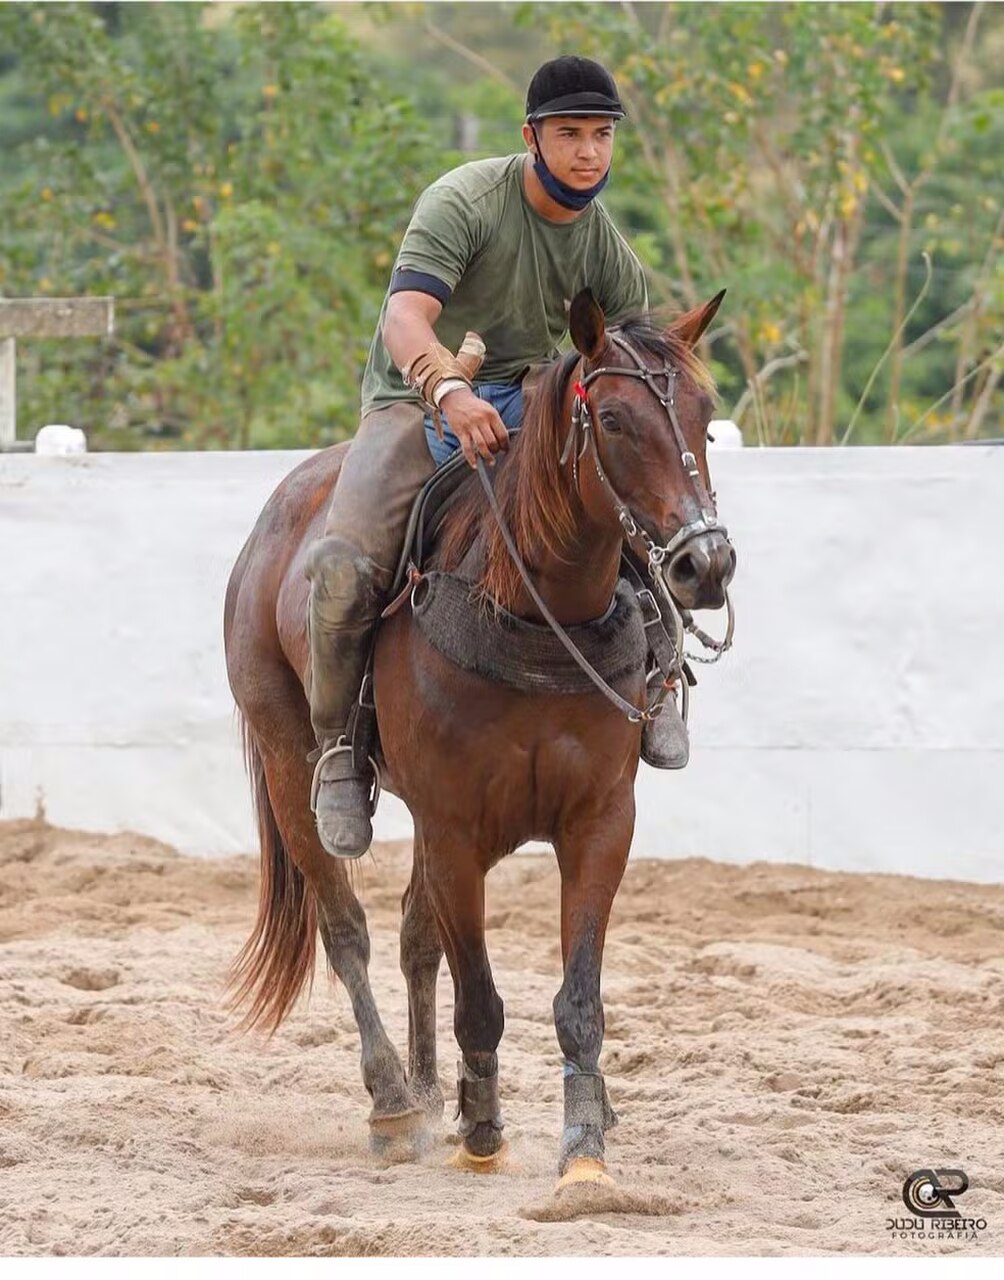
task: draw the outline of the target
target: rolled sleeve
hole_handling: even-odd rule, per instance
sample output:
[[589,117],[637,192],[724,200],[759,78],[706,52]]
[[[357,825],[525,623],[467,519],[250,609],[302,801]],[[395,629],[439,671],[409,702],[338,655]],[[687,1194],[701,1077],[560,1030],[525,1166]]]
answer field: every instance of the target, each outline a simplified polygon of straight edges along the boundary
[[394,272],[389,289],[389,295],[405,291],[415,291],[428,294],[435,298],[444,306],[449,301],[452,291],[446,283],[430,273],[399,267]]

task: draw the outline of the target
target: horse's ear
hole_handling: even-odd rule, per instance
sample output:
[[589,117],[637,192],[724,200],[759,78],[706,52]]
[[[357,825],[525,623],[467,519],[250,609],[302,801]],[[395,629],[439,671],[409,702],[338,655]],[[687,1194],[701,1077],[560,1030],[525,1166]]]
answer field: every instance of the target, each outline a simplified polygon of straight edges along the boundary
[[571,302],[569,312],[569,330],[574,346],[586,359],[596,359],[606,344],[604,313],[594,297],[591,290],[587,287],[579,292]]
[[695,347],[716,314],[727,290],[723,289],[710,300],[679,317],[671,325],[669,329],[691,347]]

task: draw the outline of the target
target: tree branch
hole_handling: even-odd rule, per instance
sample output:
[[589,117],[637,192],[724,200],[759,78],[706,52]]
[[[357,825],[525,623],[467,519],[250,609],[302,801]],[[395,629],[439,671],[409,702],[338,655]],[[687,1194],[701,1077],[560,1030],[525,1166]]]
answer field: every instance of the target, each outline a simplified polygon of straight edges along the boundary
[[954,62],[952,79],[946,101],[946,107],[938,137],[939,143],[947,123],[947,114],[957,103],[961,86],[962,68],[970,53],[974,42],[977,28],[982,17],[982,12],[985,6],[985,0],[977,0],[970,11],[960,50]]
[[800,220],[803,202],[799,198],[781,158],[774,149],[768,145],[763,121],[756,121],[753,126],[752,133],[758,152],[773,174],[790,223],[789,236],[774,240],[783,251],[793,253],[799,270],[804,273],[810,269],[800,237],[794,232]]
[[974,307],[974,298],[970,298],[954,311],[937,322],[902,350],[904,360],[910,356],[924,349],[942,331],[964,317]]
[[156,257],[139,248],[118,241],[88,226],[76,227],[76,234],[101,245],[121,255],[145,262],[155,261]]
[[879,202],[896,222],[902,223],[902,212],[891,200],[886,194],[884,190],[874,178],[870,178],[869,183],[870,189],[878,198]]
[[938,408],[953,395],[957,388],[964,385],[977,375],[999,357],[1004,355],[1004,343],[973,368],[927,409],[895,443],[901,444],[917,433],[924,421]]
[[904,196],[909,195],[911,185],[904,176],[886,140],[882,139],[879,145],[890,172]]
[[662,12],[655,40],[656,47],[662,47],[668,34],[669,24],[673,13],[674,5],[671,3],[664,3]]
[[968,422],[964,430],[965,438],[971,440],[977,438],[986,412],[989,407],[1004,373],[1004,363],[991,369],[985,382],[977,397]]
[[146,206],[152,229],[159,250],[162,255],[165,248],[165,232],[155,193],[139,153],[115,104],[110,98],[103,98],[101,103],[132,168]]
[[855,426],[861,409],[878,373],[929,290],[933,275],[932,260],[927,252],[923,250],[922,255],[924,260],[926,273],[925,281],[913,303],[893,334],[887,346],[873,368],[859,399],[846,429],[839,442],[841,446],[846,444]]
[[462,43],[446,32],[437,27],[427,19],[422,25],[425,32],[444,46],[468,61],[501,84],[518,95],[522,95],[522,89],[513,79],[483,56]]
[[755,400],[760,390],[770,377],[781,370],[808,362],[809,357],[806,351],[801,349],[790,355],[777,357],[767,363],[753,378],[748,380],[747,386],[731,411],[730,417],[739,425],[751,401]]

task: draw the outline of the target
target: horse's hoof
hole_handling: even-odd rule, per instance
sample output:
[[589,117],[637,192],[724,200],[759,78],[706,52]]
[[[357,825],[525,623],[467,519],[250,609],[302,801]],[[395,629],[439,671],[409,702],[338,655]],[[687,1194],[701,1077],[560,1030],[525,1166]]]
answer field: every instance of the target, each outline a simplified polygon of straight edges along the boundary
[[368,1121],[371,1133],[383,1137],[396,1137],[409,1136],[424,1127],[426,1120],[426,1112],[420,1107],[411,1107],[400,1112],[379,1114],[375,1112],[371,1113]]
[[556,1188],[558,1192],[571,1185],[585,1183],[599,1184],[608,1187],[615,1187],[614,1180],[606,1173],[604,1163],[598,1159],[586,1157],[578,1157],[571,1160],[564,1174],[559,1180]]
[[448,1161],[448,1167],[458,1171],[483,1174],[502,1172],[508,1165],[508,1144],[503,1142],[499,1149],[491,1155],[480,1156],[470,1152],[463,1145]]
[[381,1115],[372,1114],[369,1119],[369,1145],[372,1154],[388,1158],[406,1146],[415,1152],[427,1144],[427,1115],[421,1108],[413,1108],[400,1113]]

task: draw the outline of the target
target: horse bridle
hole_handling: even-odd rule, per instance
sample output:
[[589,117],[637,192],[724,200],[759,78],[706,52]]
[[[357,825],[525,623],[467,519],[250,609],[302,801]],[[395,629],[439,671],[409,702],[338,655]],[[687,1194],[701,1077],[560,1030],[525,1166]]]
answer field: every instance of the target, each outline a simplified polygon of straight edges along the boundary
[[[658,567],[690,539],[716,529],[727,537],[727,530],[718,521],[713,496],[704,485],[695,456],[688,446],[677,417],[675,406],[676,369],[670,366],[655,371],[646,366],[630,344],[617,334],[611,334],[610,339],[630,356],[636,366],[633,370],[603,365],[575,382],[571,426],[560,460],[562,465],[566,463],[577,436],[581,435],[582,442],[573,459],[574,483],[578,490],[577,464],[592,439],[594,462],[598,477],[608,490],[627,542],[637,537],[645,544],[649,564]],[[683,526],[665,546],[658,545],[638,523],[607,477],[597,448],[588,398],[588,387],[601,376],[618,376],[642,380],[667,413],[684,469],[693,482],[701,513],[699,518]],[[657,377],[666,379],[666,392],[662,392],[656,382]]]
[[[629,369],[602,365],[575,382],[571,426],[559,460],[562,466],[572,457],[574,487],[579,490],[578,465],[591,441],[593,461],[600,481],[608,493],[628,546],[637,538],[644,546],[648,573],[667,606],[674,625],[672,669],[650,703],[641,711],[612,690],[582,655],[541,598],[518,551],[498,503],[482,457],[477,459],[477,468],[510,555],[541,614],[567,650],[601,692],[634,722],[653,720],[658,715],[675,679],[682,689],[684,722],[687,716],[688,684],[683,668],[685,658],[705,663],[717,662],[731,646],[734,629],[734,615],[730,596],[725,591],[728,618],[725,638],[719,642],[697,627],[689,611],[678,606],[664,578],[663,564],[691,539],[715,530],[728,537],[726,528],[718,522],[713,493],[704,485],[694,453],[689,449],[675,410],[676,369],[669,365],[658,371],[649,368],[624,338],[612,332],[609,339],[629,355],[636,367]],[[601,462],[588,399],[588,387],[601,376],[631,377],[643,381],[667,413],[684,470],[692,481],[700,512],[698,519],[686,523],[665,545],[658,544],[639,523],[608,478]],[[691,634],[714,654],[713,658],[684,652],[684,631]],[[657,386],[656,377],[667,379],[665,393]]]

